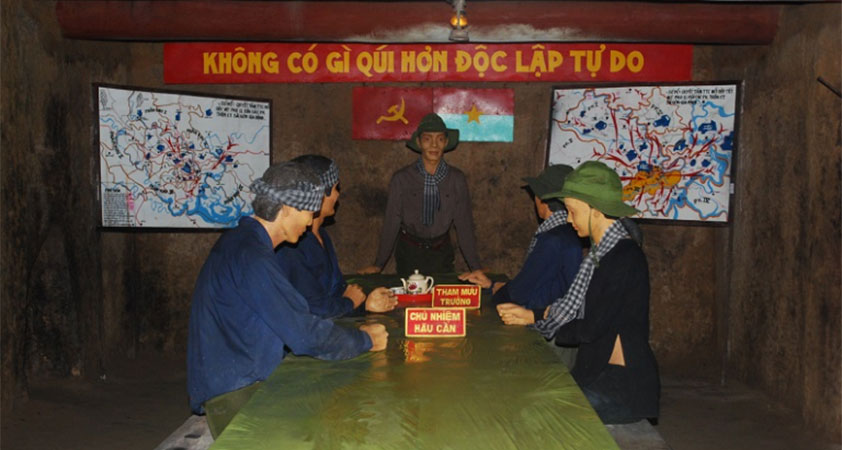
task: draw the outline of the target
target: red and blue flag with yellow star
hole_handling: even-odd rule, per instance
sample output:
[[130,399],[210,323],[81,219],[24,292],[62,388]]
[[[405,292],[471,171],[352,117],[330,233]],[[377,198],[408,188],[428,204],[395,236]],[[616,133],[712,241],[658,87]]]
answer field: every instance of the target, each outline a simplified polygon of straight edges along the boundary
[[514,93],[512,89],[462,89],[436,88],[433,94],[433,110],[442,117],[448,127],[459,129],[460,133],[460,141],[493,142],[513,142],[514,116]]

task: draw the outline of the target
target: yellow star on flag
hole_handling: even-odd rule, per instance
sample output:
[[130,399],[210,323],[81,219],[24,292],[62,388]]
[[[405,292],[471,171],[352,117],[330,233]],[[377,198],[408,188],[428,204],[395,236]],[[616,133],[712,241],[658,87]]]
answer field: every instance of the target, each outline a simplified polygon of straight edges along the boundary
[[471,123],[469,122],[474,121],[480,123],[479,117],[483,114],[483,113],[478,110],[475,104],[474,103],[471,110],[464,113],[468,115],[468,118],[467,123]]

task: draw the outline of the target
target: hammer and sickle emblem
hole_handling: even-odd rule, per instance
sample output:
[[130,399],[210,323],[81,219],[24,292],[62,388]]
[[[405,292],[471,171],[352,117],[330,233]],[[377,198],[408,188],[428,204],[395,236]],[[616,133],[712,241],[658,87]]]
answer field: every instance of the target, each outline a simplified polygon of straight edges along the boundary
[[392,122],[399,120],[405,124],[408,124],[408,120],[403,116],[405,109],[405,101],[401,96],[401,102],[399,107],[397,104],[391,106],[386,110],[392,115],[386,116],[387,115],[381,116],[377,119],[376,124],[380,124],[381,121],[385,121]]

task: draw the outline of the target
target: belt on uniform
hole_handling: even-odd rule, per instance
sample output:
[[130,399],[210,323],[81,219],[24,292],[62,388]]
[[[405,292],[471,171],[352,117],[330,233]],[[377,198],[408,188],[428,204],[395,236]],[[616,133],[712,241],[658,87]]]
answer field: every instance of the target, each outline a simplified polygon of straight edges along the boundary
[[411,245],[421,248],[433,250],[437,250],[450,241],[450,237],[448,233],[446,233],[440,236],[428,239],[418,237],[411,234],[402,228],[399,234],[400,238]]

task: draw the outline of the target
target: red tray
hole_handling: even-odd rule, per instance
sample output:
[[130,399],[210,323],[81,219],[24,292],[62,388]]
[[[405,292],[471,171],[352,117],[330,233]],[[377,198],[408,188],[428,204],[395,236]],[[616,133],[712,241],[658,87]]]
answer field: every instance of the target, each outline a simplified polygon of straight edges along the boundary
[[427,293],[425,294],[397,294],[398,306],[432,306],[432,293]]

